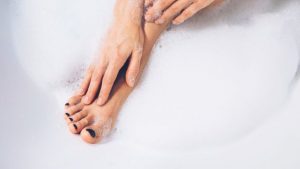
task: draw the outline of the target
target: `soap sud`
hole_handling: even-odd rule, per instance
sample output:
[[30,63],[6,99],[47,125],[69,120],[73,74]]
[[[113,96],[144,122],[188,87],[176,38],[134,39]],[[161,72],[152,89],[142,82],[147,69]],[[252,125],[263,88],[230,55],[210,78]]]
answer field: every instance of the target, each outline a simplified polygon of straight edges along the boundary
[[[125,104],[120,117],[118,127],[119,138],[134,144],[150,148],[171,152],[175,150],[182,151],[198,150],[204,147],[222,146],[241,139],[253,131],[276,113],[284,103],[298,68],[299,58],[299,26],[300,9],[298,0],[283,1],[233,0],[228,2],[220,8],[213,10],[205,10],[180,26],[174,26],[162,36],[158,46],[154,49],[152,57],[140,84]],[[73,90],[77,88],[94,51],[99,48],[99,39],[103,39],[104,33],[110,22],[113,3],[109,1],[95,1],[90,2],[49,0],[45,1],[24,0],[18,4],[13,4],[18,10],[13,20],[16,51],[21,65],[35,83],[49,92],[55,93],[61,106]],[[85,11],[78,13],[79,8]],[[59,9],[56,4],[62,4]]]
[[112,118],[109,118],[104,124],[102,128],[102,137],[106,137],[109,136],[110,132],[111,134],[112,129],[112,125],[113,123]]

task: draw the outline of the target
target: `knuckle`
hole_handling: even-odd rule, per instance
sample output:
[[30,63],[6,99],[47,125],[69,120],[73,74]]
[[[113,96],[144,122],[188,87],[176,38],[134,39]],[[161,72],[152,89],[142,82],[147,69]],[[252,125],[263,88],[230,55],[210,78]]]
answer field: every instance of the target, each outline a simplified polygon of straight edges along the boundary
[[106,85],[107,86],[111,86],[113,83],[113,79],[110,77],[108,78],[104,81],[105,86]]
[[[194,6],[192,7],[191,7],[188,11],[192,13],[194,13],[198,11],[198,8],[201,8],[198,6]],[[200,4],[200,6],[201,6],[201,5]]]
[[102,86],[101,89],[101,93],[103,93],[104,92],[105,93],[109,88],[110,90],[110,88],[113,84],[112,80],[107,81],[109,80],[105,81],[104,81]]
[[192,11],[185,11],[187,12],[183,13],[183,18],[185,18],[189,17],[193,14]]
[[89,100],[93,97],[95,92],[93,91],[95,91],[95,87],[91,87],[88,89],[87,96],[88,97],[87,100]]
[[127,46],[125,45],[119,45],[114,53],[115,53],[114,58],[113,56],[114,59],[119,58],[120,58],[124,57],[125,53],[125,49],[127,49]]
[[99,64],[96,72],[100,74],[106,67],[104,64]]
[[89,66],[86,72],[86,75],[91,75],[93,73],[94,69],[94,67],[90,66]]
[[174,15],[174,11],[170,11],[166,13],[162,18],[163,20],[167,20],[173,16]]
[[179,10],[179,7],[177,6],[175,6],[170,9],[170,13],[168,14],[173,15],[175,12],[176,14]]
[[177,9],[177,7],[174,7],[170,9],[170,13],[175,13]]
[[121,58],[123,59],[115,59],[111,62],[110,67],[109,69],[113,72],[119,69],[120,66],[121,68],[122,61],[126,59]]
[[82,83],[81,86],[81,87],[86,88],[90,82],[91,79],[89,78],[85,78]]
[[104,101],[106,101],[106,99],[108,96],[109,95],[107,90],[103,90],[102,89],[101,94],[99,97]]

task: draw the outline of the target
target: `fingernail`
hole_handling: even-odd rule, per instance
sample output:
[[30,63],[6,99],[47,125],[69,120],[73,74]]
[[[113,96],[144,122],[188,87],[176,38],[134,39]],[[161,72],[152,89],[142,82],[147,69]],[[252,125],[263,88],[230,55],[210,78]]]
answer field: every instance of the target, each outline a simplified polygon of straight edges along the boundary
[[134,87],[135,83],[135,78],[133,77],[132,76],[129,80],[130,86],[133,87]]
[[65,113],[69,118],[70,114],[68,113]]
[[164,19],[159,19],[154,23],[159,24],[163,24],[164,23]]
[[69,106],[70,104],[69,103],[65,103],[65,106]]
[[69,118],[71,122],[72,120],[73,122],[73,118]]
[[78,129],[76,125],[77,124],[73,124],[74,128],[77,130]]
[[87,133],[88,131],[89,133],[91,136],[91,137],[95,138],[96,134],[94,130],[90,129],[86,129]]

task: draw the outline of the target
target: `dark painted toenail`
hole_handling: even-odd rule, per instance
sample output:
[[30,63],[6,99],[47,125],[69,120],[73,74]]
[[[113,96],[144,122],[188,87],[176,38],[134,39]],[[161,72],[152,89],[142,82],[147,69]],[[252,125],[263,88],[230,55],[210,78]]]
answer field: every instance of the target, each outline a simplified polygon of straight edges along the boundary
[[76,125],[77,124],[73,124],[74,128],[77,130],[78,129]]
[[86,131],[88,131],[90,135],[94,138],[96,135],[95,131],[91,129],[86,129]]
[[67,103],[66,102],[65,106],[69,106],[71,104]]
[[69,118],[70,114],[68,113],[65,113]]
[[72,121],[73,121],[73,118],[68,118]]

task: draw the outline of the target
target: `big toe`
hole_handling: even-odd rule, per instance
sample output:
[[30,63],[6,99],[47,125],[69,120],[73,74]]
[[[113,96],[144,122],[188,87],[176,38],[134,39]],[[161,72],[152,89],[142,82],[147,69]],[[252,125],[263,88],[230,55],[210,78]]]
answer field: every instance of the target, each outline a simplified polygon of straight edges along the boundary
[[82,139],[86,142],[92,144],[94,144],[101,140],[101,128],[99,126],[93,125],[91,126],[89,126],[85,128],[81,131],[81,135],[80,133]]
[[94,125],[88,126],[81,131],[81,138],[86,142],[92,144],[94,144],[102,140],[102,139],[110,134],[112,127],[112,119],[108,119],[103,123],[96,125]]

